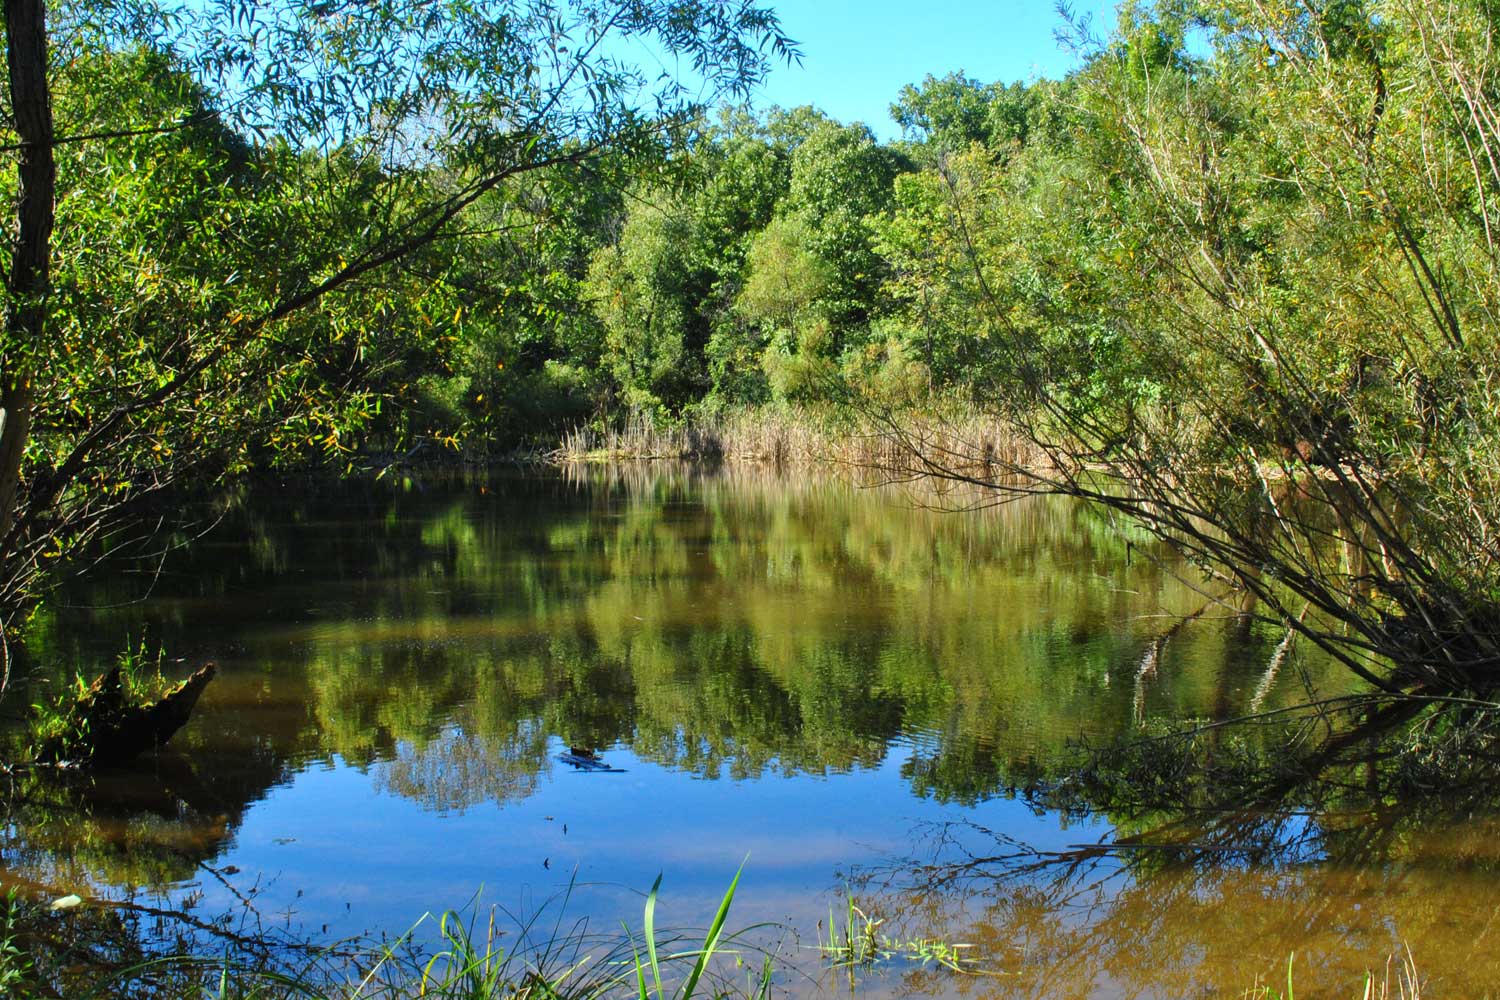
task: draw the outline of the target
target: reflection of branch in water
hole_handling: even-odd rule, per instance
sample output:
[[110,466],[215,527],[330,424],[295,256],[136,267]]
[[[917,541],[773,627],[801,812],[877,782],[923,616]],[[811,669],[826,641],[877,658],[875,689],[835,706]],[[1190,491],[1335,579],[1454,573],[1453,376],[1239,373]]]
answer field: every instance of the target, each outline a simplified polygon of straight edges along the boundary
[[[237,803],[224,801],[223,786],[201,780],[188,760],[166,752],[134,767],[97,773],[13,768],[6,773],[8,788],[0,789],[0,888],[17,888],[26,912],[36,914],[26,947],[66,996],[83,982],[162,956],[192,953],[228,955],[255,967],[282,970],[331,955],[327,942],[313,943],[311,936],[259,910],[261,885],[237,886],[229,877],[235,869],[216,869],[202,859],[214,857],[238,822]],[[209,873],[228,894],[223,913],[204,913],[200,883],[189,882],[195,871]],[[90,899],[60,917],[49,913],[47,903],[74,894]],[[129,983],[121,983],[110,995],[145,995]],[[129,887],[171,885],[176,889],[157,895]],[[280,774],[278,767],[256,776],[268,783]]]
[[1276,681],[1280,669],[1294,644],[1297,633],[1296,626],[1288,626],[1284,637],[1273,652],[1262,678],[1253,694],[1248,707],[1250,713],[1258,712]]
[[1188,615],[1180,617],[1150,642],[1135,671],[1133,704],[1133,717],[1138,725],[1145,721],[1145,687],[1148,680],[1154,678],[1162,655],[1169,642],[1181,632],[1186,625],[1203,617],[1211,607],[1221,605],[1226,595],[1216,598],[1210,598],[1197,610]]
[[[1456,853],[1454,873],[1480,880],[1469,893],[1437,892],[1429,859],[1400,863],[1412,844],[1413,826],[1388,811],[1342,819],[1336,827],[1295,812],[1235,814],[1208,825],[1157,826],[1146,833],[1054,850],[1042,850],[970,821],[920,828],[916,834],[928,848],[920,858],[894,859],[856,873],[851,885],[865,895],[875,894],[891,925],[907,920],[995,951],[980,957],[1015,972],[997,995],[1055,998],[1221,995],[1285,965],[1287,951],[1299,952],[1299,993],[1340,995],[1409,936],[1436,955],[1446,948],[1473,949],[1500,879],[1495,862],[1476,870],[1466,849]],[[1474,966],[1452,972],[1459,996],[1494,980],[1500,963],[1488,954]],[[1475,830],[1476,840],[1493,839],[1493,829]]]
[[0,871],[0,882],[16,890],[23,901],[12,913],[12,932],[35,970],[34,995],[47,997],[88,996],[187,996],[193,968],[207,962],[296,978],[313,969],[361,955],[357,941],[331,942],[269,923],[250,901],[250,895],[231,888],[240,903],[216,917],[205,919],[189,911],[193,903],[150,905],[131,899],[94,898],[68,910],[65,917],[49,912],[46,901],[64,896],[66,889],[7,871]]
[[[1070,811],[1142,815],[1157,812],[1211,816],[1235,809],[1285,809],[1293,805],[1325,804],[1351,792],[1363,804],[1438,791],[1477,797],[1491,804],[1500,770],[1500,704],[1472,699],[1371,693],[1334,696],[1212,721],[1091,748],[1089,761],[1047,789],[1046,806]],[[1253,738],[1219,739],[1225,729]],[[1356,772],[1365,776],[1357,785],[1347,781]],[[1433,708],[1449,709],[1448,714],[1434,714]]]
[[[1221,864],[1230,859],[1247,864],[1300,864],[1322,858],[1321,829],[1302,812],[1264,813],[1245,811],[1221,816],[1213,823],[1169,820],[1138,834],[1118,835],[1111,841],[1072,844],[1060,849],[1042,849],[968,819],[921,825],[922,839],[932,847],[929,861],[902,859],[888,870],[892,882],[907,875],[920,876],[928,888],[947,888],[968,881],[984,882],[1104,862],[1117,862],[1132,855],[1149,853],[1172,865]],[[1004,849],[996,852],[976,853],[959,832],[980,837]]]

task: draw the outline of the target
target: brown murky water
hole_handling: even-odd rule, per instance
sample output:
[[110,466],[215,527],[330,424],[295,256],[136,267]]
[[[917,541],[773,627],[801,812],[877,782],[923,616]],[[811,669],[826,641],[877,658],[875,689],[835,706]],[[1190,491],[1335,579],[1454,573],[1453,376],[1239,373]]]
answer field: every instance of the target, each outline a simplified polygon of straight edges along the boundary
[[[976,975],[954,975],[914,956],[853,972],[858,993],[1044,997],[1232,997],[1258,981],[1282,985],[1293,952],[1298,996],[1359,996],[1365,973],[1409,945],[1432,998],[1500,996],[1500,832],[1494,819],[1385,809],[1247,820],[1243,848],[1195,853],[1078,850],[1111,838],[1122,818],[1039,809],[1026,792],[1066,774],[1081,741],[1106,742],[1168,720],[1225,718],[1348,686],[1338,669],[1299,647],[1279,659],[1282,632],[1211,605],[1150,542],[1071,503],[1040,500],[960,515],[923,510],[904,494],[768,476],[638,472],[389,483],[241,499],[207,539],[168,559],[72,590],[35,625],[31,651],[59,677],[96,669],[132,644],[166,651],[168,673],[214,658],[223,671],[168,754],[126,772],[11,789],[0,857],[8,881],[210,918],[225,912],[303,939],[406,929],[420,913],[483,898],[523,911],[576,881],[568,908],[606,928],[639,921],[640,892],[663,873],[662,922],[703,923],[736,870],[745,867],[732,922],[777,921],[784,954],[813,977],[786,975],[782,987],[797,994],[849,989],[849,973],[824,969],[815,945],[832,903],[851,891],[892,941],[966,942]],[[569,747],[595,749],[608,770],[569,763]],[[12,703],[49,696],[40,683]]]

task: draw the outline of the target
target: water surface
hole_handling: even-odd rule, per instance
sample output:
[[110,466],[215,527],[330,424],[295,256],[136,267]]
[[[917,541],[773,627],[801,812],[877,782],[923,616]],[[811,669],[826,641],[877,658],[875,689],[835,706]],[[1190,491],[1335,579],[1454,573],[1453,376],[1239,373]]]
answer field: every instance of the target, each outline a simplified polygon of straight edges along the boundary
[[[238,499],[206,538],[166,559],[72,589],[33,630],[37,659],[87,673],[134,643],[165,651],[175,674],[211,658],[222,670],[170,752],[131,771],[13,801],[0,846],[8,879],[212,916],[251,902],[260,920],[304,936],[398,933],[424,912],[483,899],[522,913],[576,883],[569,910],[606,928],[639,921],[640,892],[663,874],[662,923],[704,924],[736,869],[745,871],[732,923],[779,922],[789,954],[813,945],[830,903],[851,890],[897,934],[967,941],[993,975],[968,979],[910,966],[858,977],[860,991],[1035,997],[1171,997],[1213,995],[1283,978],[1288,953],[1298,951],[1299,992],[1357,995],[1363,972],[1409,942],[1440,995],[1488,996],[1500,980],[1500,952],[1490,941],[1499,898],[1494,823],[1324,816],[1283,819],[1275,851],[1156,863],[1114,856],[1026,872],[993,860],[1016,844],[1046,852],[1110,838],[1111,819],[1041,810],[1027,793],[1067,772],[1083,746],[1142,732],[1156,720],[1217,719],[1292,703],[1345,680],[1308,650],[1277,658],[1283,634],[1210,601],[1216,594],[1145,539],[1069,501],[1038,499],[958,515],[921,508],[923,498],[818,479],[641,471],[419,480],[254,491]],[[581,770],[562,760],[571,748],[593,750],[611,771]],[[839,975],[782,983],[792,993],[848,987]]]

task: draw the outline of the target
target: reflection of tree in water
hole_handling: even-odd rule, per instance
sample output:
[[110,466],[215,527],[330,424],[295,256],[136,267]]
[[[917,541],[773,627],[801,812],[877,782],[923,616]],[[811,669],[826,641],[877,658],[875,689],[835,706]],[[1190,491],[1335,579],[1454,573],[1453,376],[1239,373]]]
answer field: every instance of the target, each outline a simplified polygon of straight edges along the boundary
[[[639,757],[705,777],[838,772],[882,764],[898,739],[911,752],[901,771],[913,794],[967,805],[1057,784],[1077,739],[1141,733],[1140,716],[1219,717],[1298,700],[1322,667],[1246,616],[1173,625],[1203,607],[1203,597],[1146,558],[1127,566],[1121,534],[1067,503],[1033,502],[963,519],[913,510],[830,484],[661,477],[575,489],[549,480],[318,494],[287,519],[246,504],[243,544],[190,550],[162,576],[152,604],[52,621],[48,648],[65,664],[115,656],[125,635],[146,635],[180,657],[218,657],[224,669],[177,746],[194,763],[190,779],[128,794],[54,788],[14,802],[5,864],[48,884],[142,885],[188,878],[229,839],[251,803],[302,767],[337,756],[373,772],[381,786],[436,810],[529,796],[548,767],[549,739],[604,748],[624,743]],[[981,851],[924,858],[895,881],[885,903],[921,933],[945,921],[1019,975],[967,984],[998,996],[1086,996],[1106,986],[1125,995],[1187,996],[1197,989],[1230,990],[1284,966],[1287,951],[1321,948],[1322,968],[1303,967],[1308,995],[1327,987],[1350,994],[1346,953],[1375,961],[1405,935],[1444,950],[1441,908],[1476,926],[1497,867],[1477,835],[1435,852],[1427,828],[1361,810],[1349,821],[1256,818],[1227,838],[1187,851],[1147,845],[1046,855]],[[1159,832],[1166,813],[1129,823],[1118,815],[1121,831]],[[94,600],[115,604],[131,596],[114,580]],[[1352,896],[1370,909],[1341,914],[1327,900]],[[1441,881],[1466,864],[1474,892]],[[116,633],[92,652],[78,636]],[[1476,961],[1473,976],[1500,970]]]
[[[1022,503],[960,518],[912,508],[911,501],[817,480],[667,474],[574,485],[539,477],[314,491],[290,514],[273,516],[251,497],[223,528],[231,552],[191,548],[160,579],[151,604],[54,622],[53,652],[81,663],[91,654],[69,635],[145,633],[178,655],[219,657],[225,672],[207,694],[202,712],[293,766],[336,755],[455,809],[482,793],[481,754],[493,754],[495,791],[509,796],[530,787],[546,758],[535,751],[536,732],[603,747],[624,742],[644,758],[705,776],[835,772],[879,765],[899,738],[916,749],[904,772],[915,794],[973,804],[1058,767],[1078,735],[1130,731],[1137,702],[1153,715],[1212,716],[1246,701],[1277,637],[1202,621],[1161,647],[1149,686],[1135,689],[1134,667],[1161,630],[1159,615],[1191,613],[1202,598],[1147,558],[1126,566],[1126,539],[1118,528],[1067,502]],[[118,579],[70,603],[120,603],[130,596]],[[463,785],[445,794],[433,786],[446,778]],[[205,750],[215,740],[183,734]]]
[[870,639],[855,639],[810,650],[797,669],[801,682],[787,686],[756,659],[754,634],[741,630],[738,634],[686,637],[681,648],[659,646],[651,651],[652,661],[636,674],[642,691],[635,751],[648,759],[705,776],[758,777],[769,769],[783,774],[806,773],[820,774],[876,765],[886,756],[888,741],[901,732],[902,705],[881,689],[869,652]]
[[475,736],[454,725],[419,748],[405,743],[397,745],[393,757],[374,766],[374,787],[393,792],[420,803],[425,808],[438,811],[461,811],[482,802],[502,803],[525,799],[535,792],[541,774],[549,769],[547,731],[538,723],[522,723],[511,733],[495,736]]
[[[211,965],[154,965],[162,956],[211,955],[248,968],[296,975],[325,963],[337,963],[346,952],[293,921],[286,912],[261,909],[267,877],[211,863],[237,834],[251,805],[291,776],[285,759],[259,745],[234,745],[234,733],[227,733],[223,755],[166,751],[138,759],[129,766],[93,771],[18,768],[6,771],[0,784],[0,898],[9,888],[20,890],[12,912],[15,943],[36,967],[37,979],[20,996],[216,996]],[[63,913],[48,912],[48,902],[76,893],[87,901]],[[211,907],[200,890],[206,886],[223,902]]]
[[[230,843],[254,804],[293,776],[301,760],[317,755],[302,712],[287,710],[292,703],[300,707],[300,690],[282,689],[280,702],[241,676],[217,679],[219,700],[205,702],[193,720],[165,751],[138,759],[127,766],[90,771],[49,769],[7,771],[0,780],[0,882],[13,882],[50,899],[69,893],[128,901],[140,895],[160,896],[160,887],[218,877],[208,865]],[[145,920],[154,906],[132,911]]]
[[[166,916],[158,907],[167,905],[157,887],[178,885],[205,877],[222,878],[206,864],[226,846],[240,826],[250,805],[287,777],[283,762],[263,754],[247,754],[236,766],[215,772],[198,766],[180,753],[165,752],[141,759],[127,767],[90,772],[49,769],[12,772],[0,793],[0,886],[13,884],[48,900],[69,893],[115,901],[115,908],[139,918]],[[185,913],[177,920],[175,903],[170,905],[173,921],[189,931],[198,925],[217,930]],[[153,906],[139,900],[142,895],[159,898]]]

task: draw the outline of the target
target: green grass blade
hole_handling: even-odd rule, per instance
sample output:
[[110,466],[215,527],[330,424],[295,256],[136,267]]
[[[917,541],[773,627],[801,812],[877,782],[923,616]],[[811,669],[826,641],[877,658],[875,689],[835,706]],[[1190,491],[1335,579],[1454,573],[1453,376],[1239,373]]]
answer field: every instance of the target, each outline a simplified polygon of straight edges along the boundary
[[622,920],[622,926],[625,930],[631,949],[631,954],[636,975],[638,990],[638,1000],[650,1000],[649,990],[645,975],[645,968],[639,950],[636,946],[633,935]]
[[751,992],[751,996],[756,1000],[769,1000],[773,983],[774,969],[774,963],[771,955],[767,954],[764,958],[760,976],[755,987]]
[[717,913],[711,925],[703,947],[686,982],[680,995],[681,1000],[690,1000],[698,982],[717,946],[731,905],[738,881],[743,871],[743,863],[731,882],[722,900]]
[[852,893],[846,886],[845,943],[851,963],[858,964],[858,956],[856,952],[855,925],[855,911]]
[[661,976],[654,924],[654,912],[663,876],[659,873],[648,895],[644,912],[644,929],[647,950],[658,1000],[664,1000],[664,991]]

